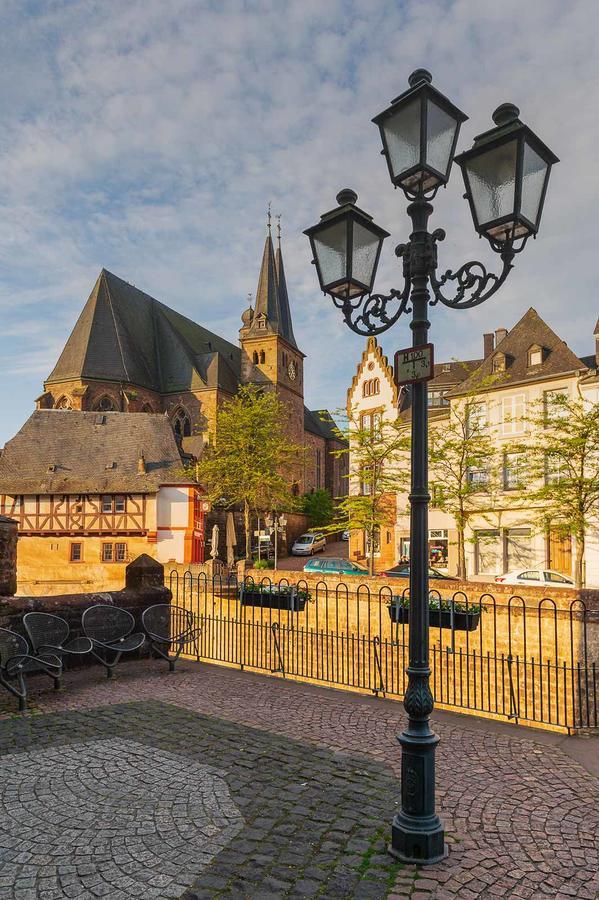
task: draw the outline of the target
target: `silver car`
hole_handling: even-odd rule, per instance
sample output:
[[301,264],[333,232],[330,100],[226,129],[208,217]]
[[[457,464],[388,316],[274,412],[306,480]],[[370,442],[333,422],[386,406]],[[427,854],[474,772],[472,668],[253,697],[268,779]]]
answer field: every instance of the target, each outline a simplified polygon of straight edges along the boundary
[[322,533],[314,532],[309,532],[302,535],[295,541],[291,549],[292,555],[312,555],[317,552],[325,550],[326,544],[326,538]]

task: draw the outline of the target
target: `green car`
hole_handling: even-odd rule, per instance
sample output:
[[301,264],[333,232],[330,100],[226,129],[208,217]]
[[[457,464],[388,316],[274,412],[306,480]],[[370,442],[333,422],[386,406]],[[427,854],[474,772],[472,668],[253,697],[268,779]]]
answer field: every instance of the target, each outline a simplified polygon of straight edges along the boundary
[[307,573],[326,575],[361,575],[368,576],[368,570],[365,568],[350,560],[341,558],[324,557],[319,559],[311,559],[305,565],[303,571]]

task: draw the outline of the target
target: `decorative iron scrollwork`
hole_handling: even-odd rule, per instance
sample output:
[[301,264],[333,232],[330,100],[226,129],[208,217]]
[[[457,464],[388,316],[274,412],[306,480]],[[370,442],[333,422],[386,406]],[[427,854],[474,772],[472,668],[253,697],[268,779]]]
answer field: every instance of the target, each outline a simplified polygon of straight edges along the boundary
[[[360,335],[371,336],[379,334],[389,329],[399,318],[403,314],[410,311],[408,305],[410,290],[410,282],[408,277],[403,290],[392,289],[388,295],[373,294],[352,300],[348,298],[341,300],[333,297],[335,305],[342,310],[345,322],[351,330]],[[391,312],[394,301],[398,302],[397,308]]]
[[[449,308],[460,309],[469,309],[486,301],[502,286],[513,267],[512,262],[515,255],[522,251],[526,243],[526,236],[521,245],[516,248],[512,239],[502,245],[492,246],[499,253],[503,263],[502,271],[499,275],[488,271],[482,262],[475,261],[467,262],[454,272],[448,270],[438,279],[433,269],[430,275],[430,282],[434,296],[429,305],[434,305],[439,301]],[[443,295],[441,287],[451,281],[456,282],[457,287],[454,296],[450,298]]]

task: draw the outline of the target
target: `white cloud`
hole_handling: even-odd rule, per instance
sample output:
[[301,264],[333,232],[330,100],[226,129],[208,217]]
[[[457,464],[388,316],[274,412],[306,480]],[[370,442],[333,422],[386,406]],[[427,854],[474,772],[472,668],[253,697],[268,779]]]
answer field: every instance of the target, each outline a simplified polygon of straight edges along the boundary
[[[459,146],[490,125],[492,109],[505,100],[517,102],[525,119],[563,160],[553,173],[539,240],[528,246],[499,296],[470,313],[433,309],[431,319],[439,358],[480,353],[481,331],[514,323],[530,304],[580,353],[592,352],[591,330],[599,313],[592,268],[596,229],[598,64],[594,41],[599,12],[594,0],[544,0],[535,4],[434,0],[296,0],[199,2],[195,0],[103,0],[54,0],[27,16],[24,5],[12,0],[0,10],[0,43],[4,73],[0,151],[0,307],[3,317],[4,384],[0,443],[20,426],[103,265],[234,341],[247,292],[255,290],[268,200],[283,214],[285,256],[296,335],[306,353],[308,401],[315,406],[340,406],[364,342],[344,327],[331,303],[319,294],[302,230],[333,204],[339,187],[354,186],[364,208],[393,233],[382,258],[377,288],[384,290],[401,281],[392,247],[409,232],[404,200],[390,185],[371,118],[405,87],[409,71],[422,64],[433,72],[436,85],[469,114]],[[447,191],[440,193],[433,222],[449,233],[439,252],[442,269],[476,257],[497,267],[498,259],[475,238],[457,170]],[[410,341],[406,322],[382,341],[388,354]]]

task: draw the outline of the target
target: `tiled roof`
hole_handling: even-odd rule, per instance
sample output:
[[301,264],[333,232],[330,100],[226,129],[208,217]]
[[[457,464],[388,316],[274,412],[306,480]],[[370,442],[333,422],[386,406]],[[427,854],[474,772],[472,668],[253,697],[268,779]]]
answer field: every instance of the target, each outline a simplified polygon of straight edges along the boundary
[[[36,410],[17,434],[6,445],[0,457],[0,493],[12,494],[37,493],[155,493],[160,485],[166,483],[191,483],[182,471],[182,461],[169,419],[162,414],[108,412],[104,413],[63,410]],[[138,462],[141,452],[145,457],[146,474],[138,474]]]
[[46,384],[77,378],[119,381],[134,384],[161,393],[181,390],[220,387],[229,391],[236,390],[240,371],[240,352],[238,348],[109,272],[103,269],[81,314]]
[[[452,398],[476,389],[483,378],[493,375],[493,361],[498,354],[503,354],[506,359],[505,377],[509,384],[556,376],[585,368],[584,363],[544,321],[538,314],[535,309],[531,307],[474,372],[448,394]],[[543,361],[539,365],[532,367],[528,365],[528,351],[535,344],[543,349]]]
[[304,429],[323,438],[343,443],[342,439],[338,433],[336,423],[328,410],[319,410],[311,411],[304,406]]

